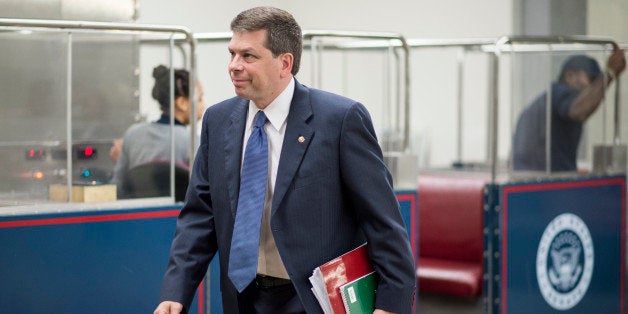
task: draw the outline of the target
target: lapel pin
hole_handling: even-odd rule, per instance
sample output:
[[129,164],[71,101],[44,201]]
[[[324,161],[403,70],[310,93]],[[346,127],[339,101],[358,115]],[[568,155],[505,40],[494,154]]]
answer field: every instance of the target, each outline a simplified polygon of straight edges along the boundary
[[306,140],[305,139],[303,136],[299,136],[298,138],[298,142],[301,143],[302,143]]

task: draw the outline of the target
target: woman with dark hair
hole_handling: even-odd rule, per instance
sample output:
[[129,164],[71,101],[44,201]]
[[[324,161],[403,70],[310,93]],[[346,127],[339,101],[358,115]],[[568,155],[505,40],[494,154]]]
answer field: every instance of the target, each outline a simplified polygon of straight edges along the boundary
[[[174,132],[174,163],[188,167],[190,159],[190,130],[186,127],[190,122],[191,102],[189,98],[189,71],[182,69],[174,69],[174,111],[172,115],[174,119],[174,128],[170,128],[170,71],[165,65],[159,65],[152,71],[155,82],[152,92],[152,97],[158,101],[162,113],[160,118],[154,122],[144,122],[133,124],[124,134],[117,157],[112,182],[118,184],[118,194],[123,197],[128,192],[123,190],[125,175],[132,169],[143,164],[165,161],[169,162],[171,158],[170,146],[170,131]],[[197,87],[198,106],[197,111],[197,119],[201,119],[205,105],[202,100],[203,94],[202,86],[198,82]],[[116,153],[115,142],[111,154],[113,159]]]

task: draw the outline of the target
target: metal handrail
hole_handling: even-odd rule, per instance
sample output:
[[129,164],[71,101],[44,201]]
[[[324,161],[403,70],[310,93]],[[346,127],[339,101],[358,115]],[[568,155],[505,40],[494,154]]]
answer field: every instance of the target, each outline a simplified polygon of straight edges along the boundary
[[[304,39],[311,39],[315,37],[362,38],[367,40],[340,41],[336,42],[324,42],[320,45],[326,49],[352,50],[369,49],[385,49],[391,47],[398,47],[403,48],[406,55],[405,84],[406,89],[405,105],[406,115],[403,148],[407,148],[409,137],[409,111],[410,101],[409,92],[410,88],[409,69],[409,49],[414,48],[438,48],[459,47],[467,51],[477,51],[485,53],[490,53],[497,57],[506,52],[515,52],[515,44],[517,53],[537,52],[582,51],[607,51],[609,47],[600,47],[600,46],[617,44],[611,39],[604,37],[578,36],[506,36],[490,38],[426,39],[408,39],[397,33],[330,30],[303,30]],[[495,181],[497,160],[497,120],[491,122],[489,144],[489,151],[492,181]],[[231,31],[221,33],[195,33],[194,36],[198,42],[207,42],[228,41],[232,35]],[[615,139],[617,143],[619,135],[619,123],[618,119],[619,105],[619,89],[616,89],[615,102]],[[494,104],[491,110],[493,119],[497,119],[498,96],[494,93],[492,97]],[[494,77],[492,84],[493,88],[497,94],[498,78]],[[628,44],[617,46],[624,49],[628,48]],[[498,75],[499,71],[494,69],[493,74]],[[582,44],[583,46],[574,46],[574,44]],[[495,60],[495,67],[499,60]]]
[[[409,48],[462,48],[469,51],[476,51],[493,54],[492,71],[493,79],[491,83],[493,90],[490,110],[491,116],[489,128],[489,160],[491,171],[491,180],[494,184],[496,179],[498,127],[497,123],[498,111],[498,93],[499,73],[498,69],[499,59],[502,53],[509,52],[523,53],[527,52],[588,51],[607,51],[610,46],[617,46],[624,49],[628,48],[628,44],[619,45],[611,39],[606,37],[578,36],[504,36],[496,38],[456,39],[407,39]],[[614,142],[619,143],[619,118],[620,90],[615,88],[615,115]],[[581,44],[587,47],[574,47],[574,44]],[[620,84],[618,79],[615,84]]]
[[[545,51],[556,51],[550,46],[557,44],[579,44],[603,46],[618,47],[618,45],[614,40],[604,37],[578,36],[502,36],[496,41],[493,53],[498,59],[503,51],[511,51],[504,48],[508,46],[521,43],[542,45],[546,47],[550,45]],[[497,150],[498,127],[496,117],[491,122],[490,130],[493,135],[491,142],[491,178],[494,183],[496,176]],[[619,144],[619,116],[620,88],[615,88],[615,101],[614,136],[614,145]],[[493,111],[496,116],[499,100],[495,97],[493,105]],[[496,70],[495,75],[497,76],[494,81],[494,90],[498,88],[499,79],[498,78],[499,74]],[[548,126],[546,129],[546,138],[551,139],[551,130]],[[601,51],[605,51],[608,47],[603,47]],[[548,157],[551,151],[547,149]],[[616,81],[617,85],[620,82]]]
[[[345,44],[333,45],[339,49],[352,49],[375,48],[380,49],[399,46],[404,50],[404,61],[405,65],[404,76],[404,113],[402,151],[407,151],[409,145],[410,129],[410,95],[409,46],[404,36],[400,33],[386,32],[347,31],[337,30],[304,30],[303,35],[304,39],[312,39],[318,37],[356,38],[375,40],[382,40],[382,42],[373,42],[362,46]],[[390,42],[392,40],[398,41],[398,43]]]
[[[410,119],[409,115],[410,103],[409,49],[406,39],[400,33],[384,32],[350,31],[339,30],[303,30],[302,35],[304,40],[310,40],[317,37],[329,37],[366,39],[363,41],[352,41],[350,42],[342,41],[331,43],[326,42],[321,46],[326,49],[352,50],[373,49],[386,49],[390,47],[401,47],[404,51],[405,55],[404,100],[405,100],[404,107],[405,115],[402,147],[404,151],[407,150],[409,143],[409,127]],[[231,40],[232,32],[219,32],[217,33],[195,33],[194,37],[198,43],[209,42],[218,42]],[[303,46],[308,46],[309,42],[305,42]]]
[[[0,27],[15,28],[68,30],[77,31],[86,30],[120,32],[118,31],[131,32],[140,32],[181,34],[190,47],[190,66],[189,70],[190,76],[190,81],[189,96],[192,107],[190,114],[190,121],[196,121],[196,115],[198,104],[195,94],[197,77],[196,70],[196,41],[191,30],[184,26],[128,23],[104,22],[82,21],[56,20],[21,19],[0,18]],[[191,136],[189,149],[192,157],[196,154],[197,147],[196,142],[196,123],[190,123],[190,130]],[[72,163],[71,158],[68,158],[67,172],[68,184],[68,202],[72,202]],[[174,162],[171,162],[170,179],[171,193],[174,186]],[[70,83],[66,90],[68,103],[71,101],[71,97],[72,89]],[[69,130],[68,135],[68,156],[71,156],[71,133]],[[71,118],[71,106],[68,104],[68,111],[67,115]],[[68,117],[68,129],[71,129],[71,119]],[[192,167],[193,157],[190,160],[190,168]],[[67,67],[71,67],[71,59]],[[67,45],[71,46],[71,39]],[[68,54],[71,58],[71,49]]]

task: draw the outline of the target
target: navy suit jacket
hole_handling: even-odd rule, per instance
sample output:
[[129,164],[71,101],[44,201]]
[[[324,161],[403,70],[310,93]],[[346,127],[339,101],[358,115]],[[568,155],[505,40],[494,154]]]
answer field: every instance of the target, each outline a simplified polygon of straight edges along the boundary
[[[392,185],[391,176],[384,164],[380,147],[377,141],[370,117],[364,106],[347,98],[307,87],[296,82],[279,163],[271,212],[271,228],[281,257],[303,305],[308,313],[323,313],[311,291],[308,279],[314,268],[367,241],[370,259],[380,278],[377,291],[376,307],[399,313],[409,313],[412,308],[416,281],[412,253]],[[188,309],[196,289],[206,272],[210,260],[219,252],[223,305],[225,313],[237,313],[237,292],[227,275],[229,252],[237,205],[244,131],[249,102],[237,96],[208,108],[204,116],[201,138],[184,206],[180,213],[162,289],[161,299],[181,302]]]

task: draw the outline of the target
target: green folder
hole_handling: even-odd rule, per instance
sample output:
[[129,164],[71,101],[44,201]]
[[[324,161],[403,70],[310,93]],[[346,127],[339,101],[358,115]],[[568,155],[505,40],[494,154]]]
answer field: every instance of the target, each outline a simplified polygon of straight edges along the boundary
[[365,313],[372,314],[374,310],[375,295],[377,286],[377,276],[375,272],[372,272],[366,275],[339,287],[345,308],[347,314],[360,314]]

